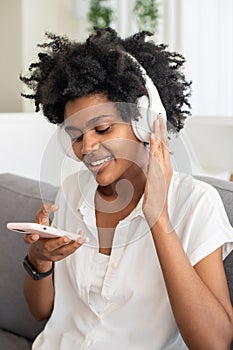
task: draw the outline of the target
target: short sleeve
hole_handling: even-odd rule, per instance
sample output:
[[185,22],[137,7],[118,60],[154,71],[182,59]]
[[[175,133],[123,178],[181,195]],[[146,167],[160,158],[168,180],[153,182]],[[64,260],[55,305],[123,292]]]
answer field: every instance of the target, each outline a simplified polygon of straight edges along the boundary
[[220,247],[223,246],[223,259],[230,253],[233,248],[233,229],[229,222],[223,203],[219,194],[214,187],[201,181],[193,179],[192,182],[192,186],[188,186],[188,190],[184,196],[180,199],[181,203],[176,203],[176,212],[185,203],[186,208],[185,213],[178,223],[176,223],[176,231],[180,239],[184,249],[192,265],[194,265],[202,259]]

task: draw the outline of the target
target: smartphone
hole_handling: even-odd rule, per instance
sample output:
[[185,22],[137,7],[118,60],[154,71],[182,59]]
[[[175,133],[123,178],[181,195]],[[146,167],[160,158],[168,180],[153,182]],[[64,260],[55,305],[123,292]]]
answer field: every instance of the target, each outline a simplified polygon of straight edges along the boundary
[[25,222],[11,222],[6,225],[9,230],[25,234],[37,234],[42,238],[54,238],[59,237],[66,236],[73,240],[77,240],[80,238],[85,238],[85,242],[88,242],[88,238],[78,233],[77,234],[69,232],[63,230],[59,230],[55,228],[48,226],[35,223]]

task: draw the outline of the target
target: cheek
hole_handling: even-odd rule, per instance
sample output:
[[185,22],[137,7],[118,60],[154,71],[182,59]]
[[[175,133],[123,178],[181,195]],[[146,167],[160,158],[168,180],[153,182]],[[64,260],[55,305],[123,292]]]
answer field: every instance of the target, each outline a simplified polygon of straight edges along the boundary
[[129,139],[131,140],[121,140],[117,143],[116,141],[116,144],[114,148],[116,149],[116,155],[122,159],[134,162],[140,160],[141,155],[144,153],[145,148],[144,144],[135,140]]
[[72,148],[76,156],[81,160],[82,160],[82,154],[81,150],[82,148],[82,144],[81,142],[79,143],[75,142],[72,144]]

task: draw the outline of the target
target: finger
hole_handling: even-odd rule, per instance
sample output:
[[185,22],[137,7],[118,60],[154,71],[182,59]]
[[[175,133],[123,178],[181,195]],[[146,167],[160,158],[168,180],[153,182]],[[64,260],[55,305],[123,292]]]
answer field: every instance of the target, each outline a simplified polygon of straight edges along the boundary
[[59,239],[54,241],[57,246],[57,248],[54,245],[55,249],[54,250],[60,247],[64,245],[73,244],[75,242],[80,245],[81,245],[88,242],[89,241],[88,237],[84,236],[83,232],[80,230],[77,234],[77,238],[75,239],[73,239],[67,236],[63,236]]
[[39,245],[38,247],[40,251],[40,255],[46,260],[53,261],[58,261],[65,258],[73,253],[79,248],[80,248],[82,244],[77,241],[72,241],[69,239],[66,240],[65,237],[61,237],[63,238],[53,239],[46,239],[40,240]]
[[168,148],[168,140],[167,129],[165,125],[164,121],[161,114],[160,115],[159,113],[158,118],[160,129],[161,140],[165,146],[166,145]]
[[51,238],[41,239],[41,244],[43,245],[43,249],[48,252],[52,252],[57,250],[64,246],[65,246],[71,243],[72,241],[69,237],[65,236],[61,237]]
[[45,204],[44,203],[36,214],[36,222],[40,224],[47,225],[49,224],[49,215],[48,213],[49,207],[52,205],[49,203]]
[[37,234],[24,234],[24,242],[28,244],[32,244],[39,240],[40,238],[41,237]]
[[54,260],[59,260],[63,259],[68,256],[72,254],[83,245],[77,241],[71,241],[70,243],[62,246],[56,250],[52,251],[53,259]]
[[[76,246],[78,247],[85,243],[87,243],[89,241],[88,237],[84,236],[83,232],[81,229],[77,234],[77,238],[76,240],[72,240],[72,239],[66,236],[61,237],[61,239],[56,242],[58,249],[64,246],[68,246],[66,245],[72,246]],[[54,250],[56,250],[55,248]]]
[[155,132],[151,134],[150,139],[150,155],[152,158],[156,158],[159,162],[162,160],[163,156],[161,140],[161,137],[160,124],[158,119],[157,118],[154,122],[154,127],[153,125],[154,131]]
[[49,214],[57,210],[59,208],[52,203],[46,203],[42,205],[42,206],[36,214],[36,222],[43,225],[49,226]]
[[59,237],[57,238],[53,238],[43,239],[44,248],[48,251],[52,252],[62,248],[63,246],[72,245],[75,243],[79,246],[87,242],[87,238],[79,233],[76,240],[72,240],[72,239],[66,236]]
[[42,261],[55,261],[60,260],[59,256],[60,256],[58,252],[63,246],[68,245],[70,241],[63,239],[63,237],[59,238],[51,238],[53,239],[47,238],[49,239],[41,238],[38,240],[34,242],[29,242],[34,243],[30,245],[30,249],[31,255],[33,255],[37,260]]
[[155,138],[156,136],[157,141],[161,142],[161,135],[160,122],[159,115],[155,120],[153,126],[154,132]]
[[160,125],[160,129],[161,141],[163,154],[165,161],[170,163],[169,143],[168,140],[167,129],[165,125],[161,115],[159,115],[158,118]]

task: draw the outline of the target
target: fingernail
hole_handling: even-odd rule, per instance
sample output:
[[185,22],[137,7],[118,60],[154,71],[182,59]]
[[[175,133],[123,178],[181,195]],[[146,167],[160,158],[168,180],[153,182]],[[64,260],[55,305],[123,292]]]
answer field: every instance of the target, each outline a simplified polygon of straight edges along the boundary
[[31,239],[34,241],[38,240],[39,236],[36,234],[35,234],[31,236]]
[[57,205],[53,205],[52,204],[51,209],[54,210],[58,209],[58,206]]
[[88,237],[86,237],[82,236],[84,237],[79,237],[76,241],[80,244],[87,243],[89,241]]
[[71,242],[71,239],[67,237],[64,237],[63,242],[67,244]]

